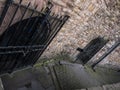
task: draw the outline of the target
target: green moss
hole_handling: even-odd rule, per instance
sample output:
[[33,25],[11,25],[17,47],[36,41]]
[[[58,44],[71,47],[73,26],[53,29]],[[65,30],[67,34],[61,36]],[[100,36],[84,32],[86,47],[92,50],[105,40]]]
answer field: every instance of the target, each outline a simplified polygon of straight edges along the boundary
[[110,69],[102,67],[96,67],[94,72],[90,66],[85,66],[86,70],[86,72],[87,72],[94,78],[98,81],[101,82],[105,84],[109,84],[114,82],[115,80],[116,82],[120,80],[118,80],[120,73],[117,72],[117,71]]
[[48,65],[48,64],[57,62],[61,60],[64,60],[71,61],[71,59],[68,54],[64,52],[65,53],[62,52],[58,54],[53,57],[47,58],[43,58],[38,60],[38,62],[33,66],[35,67],[39,67],[43,65]]

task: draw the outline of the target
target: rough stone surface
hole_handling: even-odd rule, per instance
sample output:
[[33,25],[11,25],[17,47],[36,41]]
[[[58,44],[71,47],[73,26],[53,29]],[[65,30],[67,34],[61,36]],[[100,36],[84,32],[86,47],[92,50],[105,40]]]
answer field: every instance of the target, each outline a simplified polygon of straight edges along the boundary
[[[76,53],[76,48],[79,47],[83,48],[89,41],[98,36],[102,36],[109,39],[110,40],[106,46],[100,51],[101,52],[94,57],[93,56],[93,61],[97,59],[98,58],[114,44],[120,36],[120,1],[118,0],[112,0],[114,1],[108,0],[69,0],[69,3],[68,0],[53,0],[53,1],[58,7],[62,6],[61,12],[63,12],[71,16],[69,20],[64,26],[57,36],[50,45],[45,52],[44,51],[43,57],[48,57],[53,56],[60,53],[66,53],[70,55],[71,57],[75,57],[77,52]],[[120,62],[120,48],[118,47],[115,51],[106,58],[105,59],[101,64],[103,65],[105,64],[109,64],[118,65],[118,62]],[[60,13],[59,9],[58,12]]]
[[97,87],[95,87],[84,89],[75,89],[78,90],[119,90],[120,88],[120,83],[116,83],[116,84],[105,85]]
[[[120,81],[119,74],[120,76],[120,72],[119,72],[109,69],[98,67],[95,69],[95,73],[90,67],[83,67],[83,66],[79,64],[75,64],[63,61],[65,62],[60,64],[61,65],[56,65],[53,67],[55,75],[57,78],[58,83],[60,88],[60,90],[75,90],[83,88],[83,89],[85,88],[89,88],[85,90],[116,90],[116,88],[120,88],[118,86],[119,84],[116,85],[115,83],[118,83]],[[104,88],[101,86],[105,85]],[[109,84],[113,84],[114,85],[109,85]]]
[[[75,57],[77,52],[76,49],[77,47],[81,47],[82,48],[94,38],[98,36],[102,36],[109,39],[110,40],[108,44],[101,50],[99,54],[98,54],[92,59],[93,61],[97,59],[106,51],[111,47],[120,36],[120,0],[78,0],[50,0],[54,5],[52,12],[60,15],[64,14],[68,14],[70,17],[70,18],[66,24],[64,26],[57,36],[52,42],[49,46],[44,53],[41,58],[47,57],[51,57],[56,55],[57,54],[62,53],[66,53],[70,55],[73,59]],[[101,63],[102,65],[107,64],[119,65],[120,61],[120,49],[119,47]],[[37,5],[38,5],[38,10],[42,10],[40,9],[44,6],[46,6],[47,0],[23,0],[22,4],[28,4],[26,3],[31,2],[31,6],[33,7]],[[5,0],[0,0],[0,1],[4,1]],[[0,9],[3,8],[2,6]],[[17,1],[19,0],[15,0]]]

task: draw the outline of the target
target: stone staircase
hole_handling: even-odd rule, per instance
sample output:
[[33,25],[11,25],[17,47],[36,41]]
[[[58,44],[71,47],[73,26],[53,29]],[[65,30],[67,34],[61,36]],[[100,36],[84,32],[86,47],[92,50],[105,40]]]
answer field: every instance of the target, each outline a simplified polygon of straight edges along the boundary
[[114,84],[106,85],[94,87],[83,89],[74,89],[77,90],[120,90],[120,83],[116,83]]
[[11,75],[5,75],[1,77],[4,89],[0,89],[1,90],[38,90],[120,90],[120,72],[115,71],[110,69],[98,67],[95,69],[95,73],[90,67],[87,66],[83,66],[79,64],[72,63],[64,61],[60,61],[59,63],[51,65],[50,64],[45,66],[39,66],[37,65],[36,67],[25,69],[24,70],[15,72]]
[[[105,68],[97,67],[95,72],[89,67],[87,66],[83,67],[83,66],[79,64],[75,64],[63,61],[59,63],[61,64],[60,65],[56,65],[50,68],[51,72],[52,72],[52,76],[56,87],[56,90],[120,90],[120,79],[119,75],[120,77],[120,72],[115,71],[110,69]],[[114,84],[114,83],[118,83],[119,84]]]

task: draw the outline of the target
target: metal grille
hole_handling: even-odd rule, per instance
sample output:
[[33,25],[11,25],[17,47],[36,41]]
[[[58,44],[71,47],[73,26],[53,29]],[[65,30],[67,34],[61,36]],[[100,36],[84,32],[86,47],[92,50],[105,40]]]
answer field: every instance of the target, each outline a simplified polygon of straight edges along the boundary
[[100,49],[104,47],[104,45],[109,41],[105,39],[104,38],[99,36],[99,37],[96,38],[90,41],[83,49],[79,48],[77,50],[81,52],[77,55],[77,57],[76,62],[78,59],[80,63],[81,61],[81,64],[85,65],[96,53],[100,51]]
[[[18,3],[16,3],[11,0],[6,0],[6,4],[2,12],[0,20],[0,26],[3,24],[5,16],[6,16],[9,9],[12,6],[16,7],[8,25],[5,30],[5,31],[0,37],[0,74],[7,73],[9,72],[10,73],[21,68],[25,68],[25,67],[34,65],[35,63],[39,58],[50,43],[65,23],[68,20],[69,16],[62,16],[51,14],[51,9],[53,5],[50,2],[49,4],[46,8],[46,9],[40,11],[40,12],[36,10],[37,6],[33,9],[28,6],[30,6],[30,2],[27,6],[25,6],[21,4],[22,0]],[[23,8],[24,10],[21,17],[17,22],[13,24],[13,21],[19,8]],[[26,14],[29,10],[29,16],[30,17],[24,18]]]

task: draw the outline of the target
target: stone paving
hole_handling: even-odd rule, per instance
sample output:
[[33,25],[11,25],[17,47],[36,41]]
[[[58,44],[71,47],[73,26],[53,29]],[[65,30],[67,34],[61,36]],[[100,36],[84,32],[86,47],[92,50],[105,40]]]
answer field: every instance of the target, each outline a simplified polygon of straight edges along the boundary
[[[102,36],[109,39],[110,40],[106,46],[91,60],[95,61],[98,58],[114,44],[120,36],[120,21],[119,23],[120,16],[119,18],[120,14],[119,9],[120,9],[119,0],[112,0],[114,1],[108,0],[67,0],[51,0],[60,7],[60,6],[64,7],[62,9],[58,10],[58,14],[60,11],[66,13],[71,16],[70,17],[69,21],[67,22],[54,40],[50,45],[46,51],[44,52],[43,57],[51,57],[55,55],[60,53],[64,53],[64,52],[71,56],[73,59],[76,55],[76,48],[79,47],[83,48],[87,44],[94,38],[95,38],[98,36]],[[111,54],[101,63],[100,64],[105,66],[105,65],[109,64],[114,66],[115,65],[119,67],[120,59],[120,49],[119,47]]]
[[[72,57],[73,59],[76,55],[76,49],[77,47],[81,47],[82,48],[94,38],[95,38],[98,36],[102,36],[109,39],[110,40],[109,42],[104,49],[101,50],[99,54],[98,54],[92,59],[93,61],[100,57],[106,50],[111,47],[120,36],[120,20],[119,22],[120,16],[119,8],[120,10],[120,1],[118,0],[112,0],[114,1],[108,0],[58,0],[50,0],[54,5],[52,12],[59,15],[67,14],[70,15],[70,19],[69,20],[59,33],[58,36],[57,36],[46,50],[42,56],[41,58],[48,57],[48,58],[60,53],[66,53]],[[105,65],[109,64],[111,65],[115,65],[119,67],[120,59],[120,48],[118,47],[112,54],[107,57],[101,65]],[[38,5],[38,10],[42,10],[40,9],[44,6],[46,6],[47,0],[23,0],[22,4],[26,4],[25,5],[29,2],[31,2],[31,7]],[[11,9],[6,16],[6,20],[4,23],[8,22],[9,21],[9,17],[11,17],[11,13],[14,11]],[[15,18],[14,22],[18,21],[21,13],[22,13],[22,10],[19,10],[19,11]],[[1,8],[0,10],[1,12],[4,4],[0,2],[0,6]],[[5,28],[7,24],[4,24],[3,27]],[[3,33],[2,29],[0,32],[1,33]],[[20,0],[15,0],[16,2]],[[1,1],[6,1],[4,0],[0,0]],[[11,8],[15,9],[12,7],[11,7]],[[27,14],[26,17],[28,16]]]
[[1,77],[3,83],[4,89],[5,90],[55,90],[55,88],[51,79],[50,75],[45,71],[44,67],[40,67],[35,69],[34,67],[33,69],[29,68],[19,71],[16,72],[10,75],[5,75]]
[[[74,64],[66,62],[62,63],[60,64],[62,65],[57,65],[53,67],[54,72],[56,77],[57,77],[56,79],[58,82],[58,84],[60,88],[60,90],[72,90],[84,88],[98,87],[99,88],[98,86],[106,85],[120,82],[120,77],[119,79],[120,73],[120,72],[119,72],[109,69],[98,67],[95,69],[95,73],[90,67],[87,66],[83,67],[82,65],[78,64]],[[94,90],[94,89],[90,89],[90,90]],[[96,89],[96,90],[100,90],[98,89]]]
[[[80,89],[85,90],[87,89],[83,89],[85,88],[89,88],[87,90],[109,90],[109,87],[111,89],[110,90],[120,90],[117,88],[120,88],[118,83],[117,85],[116,83],[120,82],[120,77],[119,79],[120,73],[120,72],[117,72],[117,71],[105,68],[97,67],[95,68],[95,72],[88,66],[83,66],[79,64],[75,64],[64,61],[60,62],[58,63],[60,64],[55,64],[41,65],[41,64],[36,66],[33,68],[29,68],[19,71],[17,71],[13,73],[10,75],[5,75],[1,77],[4,89],[5,90],[82,90]],[[110,84],[112,85],[109,85]]]
[[74,89],[77,90],[120,90],[120,83],[116,83],[114,84],[106,85],[95,87],[88,88],[84,89]]

